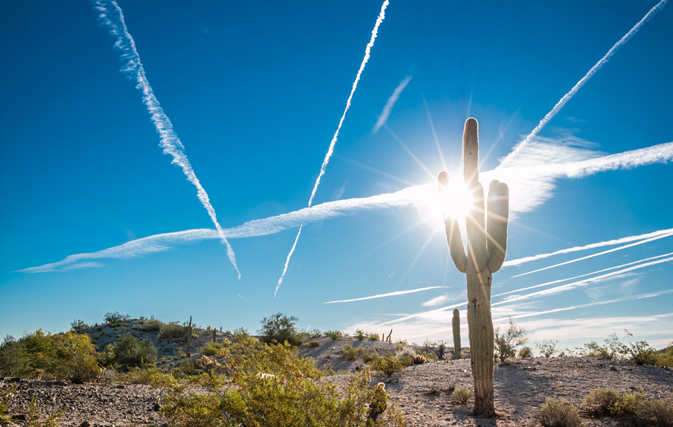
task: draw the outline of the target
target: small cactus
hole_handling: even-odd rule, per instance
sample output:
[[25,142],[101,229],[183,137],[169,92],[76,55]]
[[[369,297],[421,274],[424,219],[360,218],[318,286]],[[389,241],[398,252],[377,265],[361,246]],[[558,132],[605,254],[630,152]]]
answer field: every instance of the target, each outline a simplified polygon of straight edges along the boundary
[[[509,190],[506,184],[494,180],[490,182],[488,197],[485,204],[483,187],[479,181],[478,124],[477,119],[469,118],[465,123],[463,139],[463,175],[466,188],[472,195],[473,201],[469,214],[466,219],[467,241],[467,255],[464,247],[457,219],[450,217],[445,218],[446,235],[451,257],[458,270],[466,275],[468,300],[467,313],[472,372],[474,382],[475,398],[474,413],[482,417],[490,418],[495,417],[493,380],[494,366],[493,360],[494,346],[494,334],[490,302],[491,294],[492,274],[499,270],[503,263],[506,254],[509,207]],[[443,170],[438,177],[440,191],[449,186],[449,174]]]
[[426,363],[427,360],[425,356],[421,355],[416,355],[413,360],[413,363],[416,364],[422,364]]
[[461,353],[462,349],[461,345],[460,328],[460,315],[458,309],[454,309],[452,322],[453,330],[454,354],[454,359],[461,359]]

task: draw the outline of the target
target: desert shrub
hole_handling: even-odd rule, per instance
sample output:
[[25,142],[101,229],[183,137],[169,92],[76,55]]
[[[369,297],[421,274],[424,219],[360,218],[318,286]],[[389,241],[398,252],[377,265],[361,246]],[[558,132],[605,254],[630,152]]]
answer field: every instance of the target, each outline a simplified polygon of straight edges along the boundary
[[305,346],[309,348],[312,348],[319,347],[321,343],[316,340],[310,340],[312,341],[305,342],[304,345]]
[[417,354],[415,350],[405,345],[403,346],[396,346],[396,352],[395,357],[401,360],[407,357],[411,358],[413,361],[413,359],[416,355]]
[[[540,354],[548,358],[554,356],[558,351],[557,347],[558,343],[558,340],[544,340],[536,344],[536,346],[540,352]],[[528,356],[531,357],[533,356]]]
[[379,333],[371,332],[369,333],[368,334],[368,339],[372,341],[380,341],[381,339],[380,335],[377,334]]
[[118,312],[109,312],[104,315],[104,321],[112,327],[116,327],[117,326],[123,322],[130,320],[130,316],[126,314],[121,314]]
[[266,317],[261,321],[262,327],[258,332],[261,336],[260,341],[264,343],[271,344],[273,343],[282,344],[287,341],[292,346],[297,346],[301,343],[297,335],[295,325],[298,319],[294,316],[288,317],[280,313],[276,313],[268,317]]
[[345,360],[352,361],[356,360],[357,357],[359,353],[360,352],[356,349],[350,344],[346,344],[343,350],[342,351],[342,356]]
[[636,414],[639,406],[646,400],[645,396],[639,392],[632,392],[630,393],[624,393],[620,394],[619,398],[610,411],[611,415],[622,416],[632,416]]
[[555,399],[547,398],[545,402],[541,407],[540,412],[540,423],[545,427],[581,427],[583,424],[576,409],[563,398]]
[[[594,357],[605,358],[611,360],[623,360],[627,358],[628,353],[628,347],[622,343],[616,333],[612,333],[605,341],[605,345],[600,345],[594,341],[584,345],[584,348],[576,348],[578,356],[587,357]],[[631,335],[627,330],[627,336]]]
[[0,377],[13,377],[22,375],[30,370],[29,359],[24,343],[18,341],[10,335],[7,335],[0,346]]
[[414,360],[412,357],[408,356],[403,356],[402,358],[398,358],[400,361],[403,367],[407,367],[412,365]]
[[666,427],[673,427],[673,401],[666,399],[648,399],[641,402],[636,411],[636,419],[639,426]]
[[451,395],[451,399],[456,403],[463,404],[467,403],[469,399],[473,397],[473,392],[470,390],[463,387],[457,387]]
[[153,368],[142,369],[140,368],[131,368],[129,372],[125,373],[119,373],[114,377],[114,381],[118,383],[144,384],[153,386],[154,387],[169,387],[177,384],[176,379],[172,376]]
[[436,362],[438,359],[438,357],[436,353],[432,351],[429,351],[422,354],[422,356],[424,356],[428,362]]
[[207,356],[215,356],[219,354],[223,346],[223,344],[215,342],[211,340],[212,341],[208,341],[200,350],[200,353]]
[[186,357],[186,353],[181,349],[178,349],[175,354],[177,358],[182,358]]
[[[218,374],[195,376],[169,388],[162,399],[161,413],[172,426],[217,426],[221,425],[270,426],[324,425],[329,426],[367,426],[369,411],[367,405],[375,400],[375,391],[369,385],[369,373],[366,369],[353,376],[342,395],[333,383],[319,381],[323,374],[313,364],[312,359],[299,357],[295,348],[288,344],[268,345],[249,339],[236,342],[226,342],[224,358],[227,362],[224,375]],[[378,418],[376,426],[402,426],[406,424],[392,402],[388,402],[386,411]],[[225,384],[229,386],[223,391]]]
[[658,362],[660,355],[658,351],[651,347],[649,345],[646,341],[637,341],[634,343],[630,343],[628,348],[628,352],[631,356],[631,360],[638,365],[654,365]]
[[63,334],[53,335],[52,350],[48,371],[56,377],[66,379],[76,384],[80,384],[98,378],[99,372],[98,358],[96,352],[96,347],[92,344],[88,335],[69,332]]
[[408,347],[408,343],[407,340],[404,340],[400,339],[396,341],[395,346],[395,350],[396,352]]
[[510,317],[509,326],[503,333],[500,333],[500,327],[496,328],[494,335],[494,342],[496,351],[500,356],[503,361],[510,357],[514,357],[516,353],[516,348],[521,345],[522,345],[528,341],[527,332],[525,329],[514,324]]
[[521,349],[518,353],[518,357],[521,358],[529,358],[533,357],[532,349],[530,347],[526,346],[525,346],[521,348]]
[[184,326],[175,321],[164,324],[162,323],[159,327],[159,333],[156,337],[160,339],[165,339],[182,338],[187,336],[189,330],[188,326]]
[[620,393],[612,389],[606,388],[597,388],[589,391],[589,394],[584,399],[583,403],[589,412],[595,415],[609,415],[613,413],[616,404],[620,399]]
[[326,330],[325,335],[333,340],[339,340],[341,337],[342,339],[343,334],[341,331],[335,330],[333,331],[327,331]]
[[368,335],[367,333],[360,329],[356,329],[355,333],[354,334],[354,338],[359,341],[362,341],[366,339]]
[[664,366],[673,367],[673,342],[672,345],[668,347],[665,353],[660,354],[656,363],[657,366]]
[[112,349],[113,354],[113,358],[110,363],[122,369],[128,369],[134,367],[151,367],[155,365],[157,360],[157,349],[149,342],[141,340],[130,334],[126,334],[120,338]]
[[144,331],[160,331],[163,324],[164,323],[160,321],[152,316],[148,319],[144,319],[143,323],[138,322],[141,324]]
[[379,353],[375,350],[374,350],[370,352],[366,351],[362,351],[361,354],[362,359],[364,363],[368,363],[374,361],[379,358]]
[[374,371],[377,371],[382,373],[389,377],[403,369],[402,363],[396,358],[383,356],[375,359],[371,366]]
[[89,328],[89,326],[82,320],[77,319],[72,322],[71,323],[71,330],[75,330],[74,331],[79,333],[84,329]]

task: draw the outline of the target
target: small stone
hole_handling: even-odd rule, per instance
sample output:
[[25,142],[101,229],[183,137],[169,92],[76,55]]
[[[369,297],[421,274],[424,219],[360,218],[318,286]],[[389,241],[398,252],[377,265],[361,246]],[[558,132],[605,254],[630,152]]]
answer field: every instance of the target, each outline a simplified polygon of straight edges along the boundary
[[91,425],[88,421],[84,421],[78,426],[81,427],[91,427]]

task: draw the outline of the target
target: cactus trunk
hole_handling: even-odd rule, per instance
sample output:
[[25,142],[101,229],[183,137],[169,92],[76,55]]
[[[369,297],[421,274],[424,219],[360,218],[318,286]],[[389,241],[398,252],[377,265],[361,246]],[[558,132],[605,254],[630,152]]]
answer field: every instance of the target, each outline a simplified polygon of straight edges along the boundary
[[461,359],[461,354],[462,350],[460,332],[460,315],[458,309],[454,309],[452,322],[453,330],[454,354],[454,359]]
[[[474,383],[475,404],[474,411],[476,415],[487,417],[495,416],[493,388],[493,358],[494,346],[490,299],[491,293],[492,274],[500,269],[505,258],[506,250],[509,207],[509,195],[507,185],[496,180],[490,183],[487,203],[485,207],[483,186],[479,183],[478,124],[475,119],[471,118],[466,121],[463,139],[463,164],[464,182],[473,199],[473,204],[466,220],[467,242],[467,255],[465,251],[456,218],[446,218],[445,222],[448,246],[454,263],[459,271],[466,274],[468,302],[467,313],[472,370]],[[449,186],[449,175],[445,171],[438,176],[440,191]],[[454,338],[456,328],[455,324],[457,316],[454,311]]]

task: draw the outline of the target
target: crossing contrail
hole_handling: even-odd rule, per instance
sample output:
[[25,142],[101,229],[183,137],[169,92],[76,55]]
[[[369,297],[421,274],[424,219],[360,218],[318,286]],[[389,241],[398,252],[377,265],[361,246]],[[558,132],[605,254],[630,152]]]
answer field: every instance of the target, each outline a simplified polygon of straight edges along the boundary
[[[370,40],[365,49],[365,55],[358,71],[349,96],[347,100],[346,106],[334,135],[331,141],[327,152],[322,164],[319,175],[317,178],[308,203],[308,207],[311,207],[322,177],[325,174],[326,168],[333,153],[338,136],[346,115],[351,105],[351,101],[365,66],[370,57],[370,53],[376,39],[379,27],[385,18],[385,12],[390,0],[385,0],[381,7],[380,13],[376,21]],[[295,249],[303,228],[303,223],[299,229],[293,245],[287,257],[282,274],[274,291],[274,298],[282,284],[283,280],[288,268],[290,260]]]
[[601,67],[607,63],[617,51],[631,39],[641,27],[665,6],[668,0],[661,0],[625,35],[598,61],[576,85],[567,93],[562,98],[523,141],[517,145],[514,149],[500,164],[497,168],[504,168],[540,131],[583,86],[589,79],[599,71]]
[[108,27],[111,35],[116,38],[115,46],[121,53],[121,59],[124,63],[121,72],[137,83],[136,88],[143,92],[143,101],[160,136],[160,145],[165,153],[173,156],[172,163],[181,167],[188,180],[196,187],[198,198],[206,210],[216,228],[220,240],[226,247],[228,258],[237,272],[239,280],[241,276],[236,263],[235,254],[222,229],[217,220],[216,213],[205,190],[196,176],[190,163],[185,153],[183,144],[173,129],[172,123],[161,107],[148,81],[133,39],[126,26],[122,11],[116,1],[93,0],[93,5],[98,14],[99,22]]
[[345,303],[350,302],[361,301],[365,300],[382,298],[386,297],[402,295],[424,291],[429,290],[441,288],[445,288],[445,286],[431,286],[433,287],[428,287],[410,290],[398,291],[388,293],[384,294],[380,294],[371,296],[352,299],[345,300],[341,300],[325,302],[324,304]]

